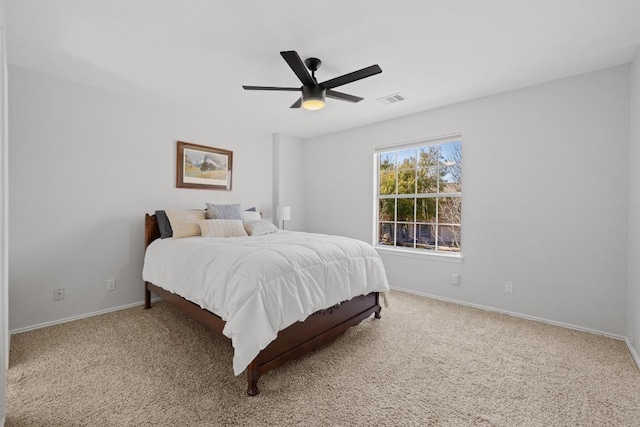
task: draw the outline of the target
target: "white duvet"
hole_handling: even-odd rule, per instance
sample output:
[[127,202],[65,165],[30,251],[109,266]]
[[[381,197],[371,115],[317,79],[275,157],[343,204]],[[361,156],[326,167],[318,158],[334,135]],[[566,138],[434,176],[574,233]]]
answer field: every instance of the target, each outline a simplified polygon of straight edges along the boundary
[[297,321],[302,321],[313,313],[354,297],[376,291],[388,291],[389,288],[381,258],[371,246],[361,241],[344,237],[296,232],[280,231],[269,235],[225,238],[209,238],[197,237],[178,239],[157,239],[147,248],[143,270],[143,279],[191,301],[221,317],[226,323],[223,333],[232,340],[234,351],[233,367],[235,375],[240,375],[257,354],[276,338],[277,333]]

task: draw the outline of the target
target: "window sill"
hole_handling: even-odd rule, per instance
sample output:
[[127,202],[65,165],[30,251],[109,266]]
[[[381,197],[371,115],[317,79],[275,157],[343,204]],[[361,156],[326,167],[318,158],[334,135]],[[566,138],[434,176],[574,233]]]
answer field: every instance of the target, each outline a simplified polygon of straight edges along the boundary
[[427,252],[409,249],[392,249],[380,246],[374,246],[380,255],[392,255],[404,257],[408,257],[434,260],[455,263],[462,263],[465,257],[461,254],[450,254]]

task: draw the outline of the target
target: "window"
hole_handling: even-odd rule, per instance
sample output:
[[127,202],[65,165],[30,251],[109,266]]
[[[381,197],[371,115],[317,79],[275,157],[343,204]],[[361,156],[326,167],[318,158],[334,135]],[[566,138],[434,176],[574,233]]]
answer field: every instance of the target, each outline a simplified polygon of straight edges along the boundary
[[460,138],[444,140],[432,141],[425,140],[415,144],[381,149],[376,151],[377,177],[376,185],[377,213],[377,247],[409,249],[439,253],[461,253],[461,208],[462,142]]

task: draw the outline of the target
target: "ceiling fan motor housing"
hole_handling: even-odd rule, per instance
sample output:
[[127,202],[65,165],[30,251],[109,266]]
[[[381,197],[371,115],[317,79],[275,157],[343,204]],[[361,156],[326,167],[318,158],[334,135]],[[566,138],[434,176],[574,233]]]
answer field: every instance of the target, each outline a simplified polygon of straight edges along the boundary
[[325,98],[326,90],[322,86],[319,85],[315,86],[302,86],[302,100],[315,99],[324,100]]

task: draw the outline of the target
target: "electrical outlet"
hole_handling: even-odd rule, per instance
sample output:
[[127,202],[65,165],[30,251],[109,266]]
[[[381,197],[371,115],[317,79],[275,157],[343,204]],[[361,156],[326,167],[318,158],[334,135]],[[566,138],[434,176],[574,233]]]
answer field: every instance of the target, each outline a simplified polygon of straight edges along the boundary
[[65,298],[65,288],[56,288],[58,289],[54,289],[53,298],[54,301],[64,300]]
[[106,289],[109,291],[114,291],[116,288],[116,279],[110,279],[106,281]]
[[451,276],[451,284],[454,285],[459,285],[461,277],[460,274],[456,273],[452,273]]
[[513,282],[508,282],[510,281],[506,282],[505,283],[505,293],[513,293]]

